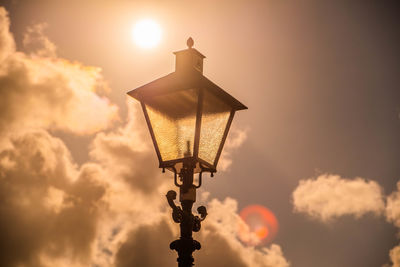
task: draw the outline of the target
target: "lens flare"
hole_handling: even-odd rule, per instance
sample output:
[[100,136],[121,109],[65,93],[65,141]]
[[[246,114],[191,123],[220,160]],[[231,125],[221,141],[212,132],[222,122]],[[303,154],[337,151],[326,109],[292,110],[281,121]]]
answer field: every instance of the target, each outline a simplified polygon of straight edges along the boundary
[[275,238],[278,231],[278,222],[274,214],[268,209],[260,205],[251,205],[244,208],[239,214],[244,223],[239,225],[239,237],[241,241],[249,245],[261,245],[266,244],[270,242]]
[[261,240],[262,240],[268,236],[269,232],[268,228],[266,227],[262,227],[258,229],[255,232],[256,236]]

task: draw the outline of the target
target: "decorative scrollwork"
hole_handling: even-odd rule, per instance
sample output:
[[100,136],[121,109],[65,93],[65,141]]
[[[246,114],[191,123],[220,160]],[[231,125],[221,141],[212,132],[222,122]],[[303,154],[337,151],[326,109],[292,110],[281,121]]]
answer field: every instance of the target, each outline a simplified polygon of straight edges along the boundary
[[183,217],[183,210],[174,203],[174,201],[176,198],[177,194],[175,191],[171,190],[167,192],[166,196],[168,203],[173,210],[172,212],[172,216],[173,220],[177,223],[179,223],[182,221]]

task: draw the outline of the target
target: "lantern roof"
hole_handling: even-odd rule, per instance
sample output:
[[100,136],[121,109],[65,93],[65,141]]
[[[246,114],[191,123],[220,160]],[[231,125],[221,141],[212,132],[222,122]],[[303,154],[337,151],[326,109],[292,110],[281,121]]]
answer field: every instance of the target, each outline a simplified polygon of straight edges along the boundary
[[185,54],[195,54],[201,58],[202,59],[204,59],[206,57],[197,50],[193,48],[192,48],[194,44],[194,41],[190,36],[187,41],[187,43],[188,49],[177,51],[172,53],[176,54],[174,55]]
[[197,50],[193,48],[194,42],[191,36],[187,41],[187,49],[174,52],[176,60],[175,72],[169,74],[133,90],[128,92],[129,95],[138,100],[141,101],[151,100],[152,97],[187,89],[194,89],[194,88],[207,90],[223,100],[226,103],[235,111],[246,109],[248,108],[217,85],[211,81],[202,74],[203,70],[203,59],[206,57]]
[[190,49],[186,49],[173,52],[173,54],[177,55],[182,54],[192,53],[198,56],[203,59],[206,58],[204,55],[197,50],[193,48],[188,48]]
[[151,99],[152,97],[170,93],[181,90],[196,88],[202,88],[207,90],[217,96],[221,98],[236,111],[239,110],[247,109],[247,107],[217,85],[203,75],[199,71],[183,72],[174,72],[128,92],[127,94],[140,101],[146,102],[147,99]]

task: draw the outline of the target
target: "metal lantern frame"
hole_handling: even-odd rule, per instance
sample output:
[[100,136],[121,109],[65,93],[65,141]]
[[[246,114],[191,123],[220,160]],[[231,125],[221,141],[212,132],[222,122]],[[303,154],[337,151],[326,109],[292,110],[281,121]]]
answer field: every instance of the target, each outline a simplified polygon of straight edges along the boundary
[[[235,112],[239,110],[248,109],[241,103],[214,83],[205,77],[202,73],[195,69],[181,70],[176,71],[156,80],[129,92],[129,95],[140,101],[147,124],[157,155],[159,162],[159,167],[168,169],[176,173],[181,169],[183,162],[189,160],[195,163],[194,173],[206,171],[213,173],[217,171],[216,168],[232,122]],[[183,157],[170,160],[164,160],[160,151],[159,144],[154,131],[154,122],[152,122],[147,108],[151,103],[154,97],[170,96],[179,92],[195,89],[197,97],[195,131],[193,149],[193,155],[187,157]],[[230,107],[230,114],[224,129],[222,138],[213,162],[209,162],[199,157],[200,135],[202,128],[202,122],[204,102],[204,96],[207,92],[215,97]],[[187,50],[194,50],[200,54],[197,50],[190,48]]]

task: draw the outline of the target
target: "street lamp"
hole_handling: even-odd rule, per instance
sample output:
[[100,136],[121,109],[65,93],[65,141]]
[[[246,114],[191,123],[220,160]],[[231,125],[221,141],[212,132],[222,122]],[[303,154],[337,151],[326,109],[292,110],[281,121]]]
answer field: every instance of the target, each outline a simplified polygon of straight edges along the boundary
[[[180,239],[174,241],[170,244],[170,248],[178,251],[178,267],[192,266],[194,261],[192,254],[196,249],[200,249],[200,243],[192,239],[192,232],[200,231],[200,223],[207,215],[206,207],[202,206],[197,209],[200,216],[194,216],[191,211],[193,204],[196,200],[196,189],[202,185],[202,172],[210,172],[212,176],[217,171],[216,167],[232,121],[236,111],[248,108],[203,75],[203,60],[205,56],[192,47],[194,43],[192,37],[187,40],[188,49],[175,52],[176,58],[176,71],[127,93],[140,102],[152,139],[159,161],[159,167],[174,172],[174,184],[180,188],[180,200],[182,208],[175,205],[176,192],[171,190],[166,195],[169,204],[173,210],[172,215],[174,221],[180,224],[181,234]],[[199,173],[198,184],[194,182],[194,173]]]

